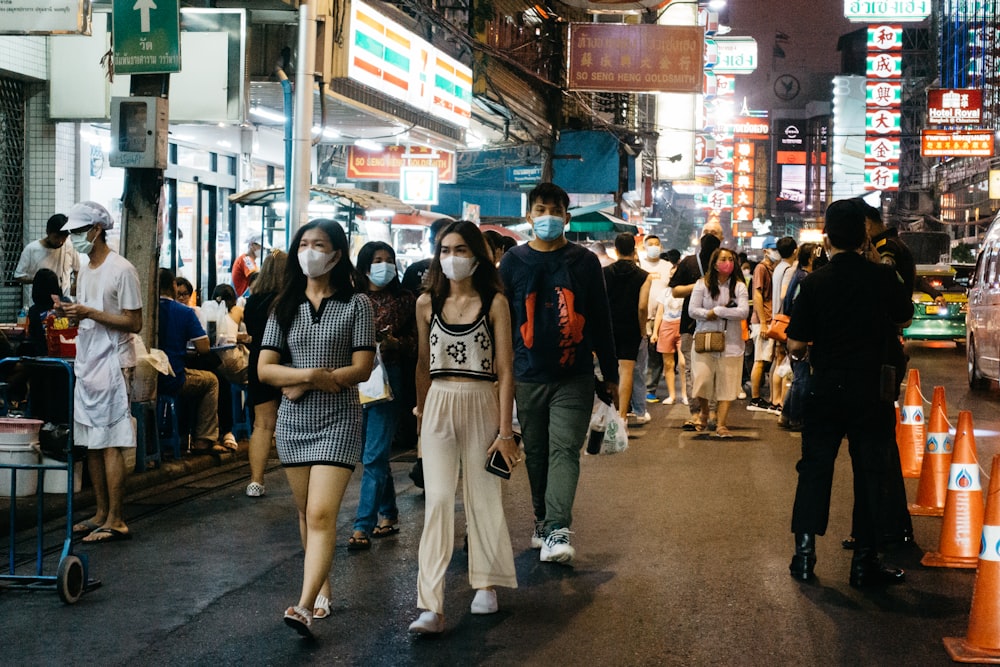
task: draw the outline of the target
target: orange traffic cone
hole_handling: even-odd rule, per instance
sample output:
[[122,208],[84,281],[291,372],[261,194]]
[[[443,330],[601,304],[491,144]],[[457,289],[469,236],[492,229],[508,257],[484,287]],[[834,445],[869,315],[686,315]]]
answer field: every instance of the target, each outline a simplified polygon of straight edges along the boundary
[[899,449],[902,473],[905,478],[919,478],[925,445],[925,428],[922,399],[920,389],[918,369],[910,369],[908,376],[907,385],[901,410],[901,417],[900,426],[897,430],[897,445]]
[[934,389],[931,411],[929,416],[924,461],[922,465],[916,500],[909,507],[910,514],[922,516],[943,516],[952,456],[953,442],[948,428],[944,387],[937,385]]
[[972,600],[968,630],[965,638],[947,637],[943,639],[946,650],[954,661],[970,663],[1000,663],[1000,455],[993,457],[985,520],[983,526],[977,573]]
[[927,552],[920,562],[925,566],[975,569],[978,563],[979,547],[974,538],[981,534],[983,522],[983,499],[972,424],[971,412],[961,410],[956,435],[956,444],[950,470],[945,507],[938,552]]

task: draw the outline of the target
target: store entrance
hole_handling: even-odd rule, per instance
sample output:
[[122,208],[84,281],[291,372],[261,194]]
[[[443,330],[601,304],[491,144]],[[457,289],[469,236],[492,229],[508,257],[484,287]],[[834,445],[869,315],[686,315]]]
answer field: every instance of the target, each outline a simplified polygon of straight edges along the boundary
[[161,251],[161,266],[169,268],[177,275],[187,278],[194,286],[200,303],[211,297],[212,290],[218,283],[229,283],[232,258],[231,224],[230,209],[228,202],[230,189],[167,178],[166,184],[169,213]]

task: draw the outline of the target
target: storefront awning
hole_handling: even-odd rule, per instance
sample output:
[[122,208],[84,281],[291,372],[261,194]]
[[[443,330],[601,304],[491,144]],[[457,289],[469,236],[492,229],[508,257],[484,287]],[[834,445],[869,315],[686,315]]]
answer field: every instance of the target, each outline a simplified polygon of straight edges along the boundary
[[[416,209],[393,196],[354,188],[340,188],[333,186],[315,184],[310,186],[310,200],[327,200],[331,201],[344,200],[365,209],[388,209],[397,213],[410,214],[416,213]],[[236,204],[264,206],[272,204],[285,202],[285,193],[283,185],[274,187],[252,189],[231,195],[229,201]]]
[[606,209],[613,209],[614,203],[600,203],[568,210],[571,218],[568,231],[581,233],[600,232],[621,232],[638,233],[638,227],[610,213]]

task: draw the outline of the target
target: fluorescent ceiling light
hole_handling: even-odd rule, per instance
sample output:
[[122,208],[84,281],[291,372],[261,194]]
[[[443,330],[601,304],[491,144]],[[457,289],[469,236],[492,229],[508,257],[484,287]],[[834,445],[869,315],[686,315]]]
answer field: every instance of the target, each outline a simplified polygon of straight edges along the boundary
[[329,127],[322,128],[319,126],[313,126],[312,129],[313,134],[318,134],[322,133],[322,136],[329,139],[336,139],[342,137],[341,133],[334,129]]
[[709,10],[715,11],[719,11],[723,9],[727,4],[726,0],[710,0],[707,6]]
[[358,147],[366,150],[377,151],[381,151],[383,148],[383,146],[377,142],[367,139],[355,139],[354,145]]
[[276,122],[285,122],[286,120],[285,116],[278,112],[262,107],[252,107],[249,114],[268,120]]

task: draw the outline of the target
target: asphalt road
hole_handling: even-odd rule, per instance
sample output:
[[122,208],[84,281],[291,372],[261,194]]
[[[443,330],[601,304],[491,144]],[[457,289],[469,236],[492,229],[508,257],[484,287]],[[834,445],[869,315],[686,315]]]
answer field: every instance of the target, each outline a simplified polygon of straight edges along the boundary
[[[578,558],[572,567],[539,563],[529,544],[532,522],[526,477],[520,469],[506,486],[505,505],[515,553],[520,588],[499,590],[499,614],[472,617],[459,512],[456,547],[447,582],[446,634],[435,639],[409,637],[405,629],[416,613],[417,550],[423,511],[422,492],[407,479],[408,463],[394,465],[403,528],[397,536],[375,541],[371,552],[346,551],[360,475],[356,472],[341,513],[333,577],[333,616],[315,624],[316,640],[302,640],[281,622],[281,612],[297,598],[302,561],[290,492],[278,467],[268,473],[266,498],[245,498],[246,469],[239,466],[207,474],[130,499],[132,542],[78,547],[103,585],[67,607],[50,591],[0,593],[0,664],[203,665],[215,664],[484,665],[941,665],[950,664],[940,638],[965,634],[975,572],[921,568],[922,550],[936,548],[941,519],[915,517],[918,546],[891,556],[909,572],[906,586],[866,593],[847,586],[850,557],[838,544],[850,529],[851,479],[845,446],[837,467],[830,532],[818,541],[817,583],[801,584],[787,575],[793,540],[788,528],[800,439],[777,428],[773,416],[745,411],[742,403],[734,407],[730,424],[737,437],[726,442],[680,430],[686,407],[653,405],[653,423],[633,430],[628,452],[608,457],[584,456],[573,529]],[[989,456],[998,452],[998,391],[970,394],[965,383],[964,356],[951,349],[916,344],[910,351],[929,400],[933,384],[946,385],[949,417],[955,424],[959,409],[973,409],[982,469],[989,471]],[[911,500],[917,480],[906,480]]]

